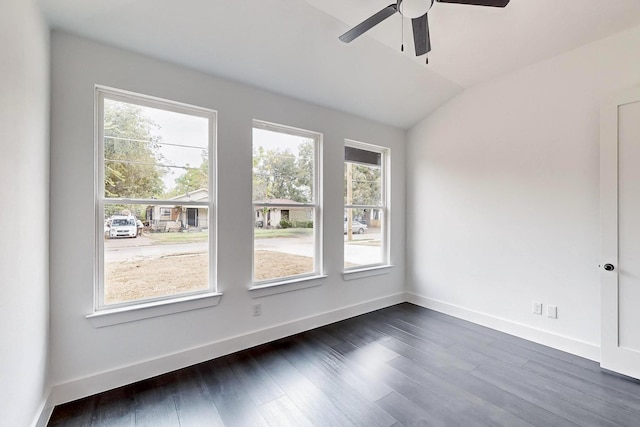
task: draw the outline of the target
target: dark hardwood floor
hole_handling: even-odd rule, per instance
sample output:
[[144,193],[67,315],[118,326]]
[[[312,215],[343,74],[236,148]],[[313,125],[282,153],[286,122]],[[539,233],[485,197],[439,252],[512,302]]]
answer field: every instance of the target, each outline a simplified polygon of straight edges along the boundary
[[352,426],[636,426],[640,426],[640,383],[601,372],[597,363],[530,342],[410,304],[404,303],[114,390],[57,407],[50,421],[49,426]]

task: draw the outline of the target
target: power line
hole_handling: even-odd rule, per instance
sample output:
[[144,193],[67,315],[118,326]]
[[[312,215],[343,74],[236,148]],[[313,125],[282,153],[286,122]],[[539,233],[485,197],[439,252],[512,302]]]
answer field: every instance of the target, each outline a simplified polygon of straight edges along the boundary
[[208,147],[196,146],[181,144],[165,142],[161,142],[157,141],[140,139],[111,136],[105,135],[104,138],[107,139],[112,139],[121,141],[136,142],[147,143],[151,143],[164,146],[173,146],[187,148],[204,150],[208,150]]

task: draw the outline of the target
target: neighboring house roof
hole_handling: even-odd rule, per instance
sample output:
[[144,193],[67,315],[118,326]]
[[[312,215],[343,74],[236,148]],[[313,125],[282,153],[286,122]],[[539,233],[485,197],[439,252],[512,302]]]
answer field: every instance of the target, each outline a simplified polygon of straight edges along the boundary
[[169,199],[175,201],[208,201],[208,190],[203,188],[188,192],[187,193],[176,196]]

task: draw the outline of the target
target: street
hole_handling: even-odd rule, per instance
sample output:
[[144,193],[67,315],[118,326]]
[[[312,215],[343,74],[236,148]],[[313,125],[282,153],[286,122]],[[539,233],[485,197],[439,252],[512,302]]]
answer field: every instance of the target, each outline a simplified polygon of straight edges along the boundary
[[[207,251],[208,242],[160,244],[145,235],[135,238],[129,238],[105,240],[105,263],[140,260],[158,258],[165,256],[190,253],[203,253]],[[381,260],[380,246],[369,244],[380,240],[380,233],[368,230],[362,234],[354,234],[352,242],[345,245],[345,262],[357,265],[370,264]],[[254,250],[263,250],[312,257],[314,248],[312,236],[303,236],[292,238],[271,238],[255,239]]]

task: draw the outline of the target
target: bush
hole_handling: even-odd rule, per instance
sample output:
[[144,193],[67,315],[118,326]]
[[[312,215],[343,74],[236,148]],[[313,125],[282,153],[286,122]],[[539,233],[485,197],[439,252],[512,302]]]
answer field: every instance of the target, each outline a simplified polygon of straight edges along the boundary
[[292,227],[292,223],[290,221],[283,219],[279,221],[280,228],[284,229]]

